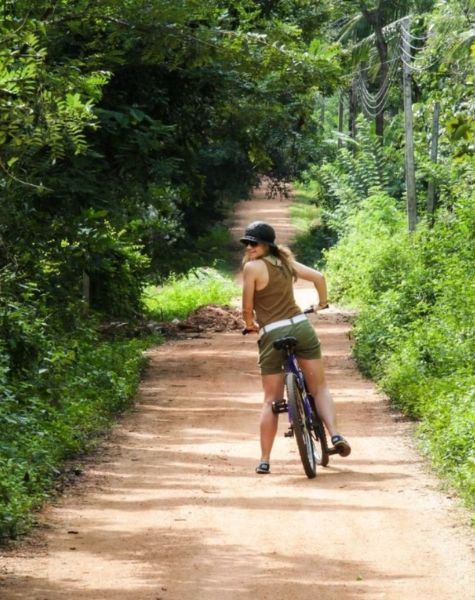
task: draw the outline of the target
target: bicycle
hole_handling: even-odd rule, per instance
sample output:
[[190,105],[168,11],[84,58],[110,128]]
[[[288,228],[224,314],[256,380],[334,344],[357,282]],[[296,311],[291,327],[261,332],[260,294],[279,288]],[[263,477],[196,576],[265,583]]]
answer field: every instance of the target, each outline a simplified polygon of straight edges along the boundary
[[[273,341],[274,348],[283,352],[284,378],[287,400],[283,399],[272,403],[272,410],[274,414],[287,412],[289,420],[289,430],[285,433],[285,437],[295,437],[304,470],[308,478],[315,478],[317,465],[324,466],[328,465],[330,455],[340,453],[335,447],[329,447],[323,422],[318,414],[314,399],[307,390],[303,373],[300,368],[294,351],[298,340],[292,336],[286,336]],[[312,313],[316,310],[312,307],[304,311],[305,314]],[[243,334],[249,333],[249,330],[244,329]]]

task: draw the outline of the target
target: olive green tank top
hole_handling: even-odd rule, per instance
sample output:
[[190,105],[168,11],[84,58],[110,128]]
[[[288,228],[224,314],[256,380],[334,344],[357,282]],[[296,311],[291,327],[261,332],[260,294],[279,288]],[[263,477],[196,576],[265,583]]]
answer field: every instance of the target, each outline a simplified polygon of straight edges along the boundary
[[270,323],[284,319],[288,319],[302,312],[294,299],[292,274],[284,267],[276,257],[270,256],[266,256],[264,261],[268,270],[269,280],[265,288],[254,291],[254,308],[257,322],[261,328]]

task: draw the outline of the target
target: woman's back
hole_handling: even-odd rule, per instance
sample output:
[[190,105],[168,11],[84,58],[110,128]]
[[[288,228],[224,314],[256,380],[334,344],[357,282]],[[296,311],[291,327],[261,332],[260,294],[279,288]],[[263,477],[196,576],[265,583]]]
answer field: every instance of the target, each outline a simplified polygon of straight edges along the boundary
[[280,260],[272,256],[267,256],[261,259],[265,264],[268,274],[268,282],[266,286],[261,289],[256,289],[254,293],[254,307],[257,323],[262,327],[272,322],[290,318],[301,313],[301,310],[295,302],[293,290],[293,277],[291,272],[287,268],[283,266]]

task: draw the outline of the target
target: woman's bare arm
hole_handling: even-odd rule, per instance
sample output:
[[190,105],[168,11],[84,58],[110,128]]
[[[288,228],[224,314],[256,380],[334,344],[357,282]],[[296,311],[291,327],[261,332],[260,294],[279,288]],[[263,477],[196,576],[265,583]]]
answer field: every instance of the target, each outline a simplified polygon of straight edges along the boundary
[[258,331],[259,327],[254,318],[254,295],[256,284],[256,280],[258,272],[255,264],[252,260],[244,265],[243,274],[242,308],[242,314],[246,329],[254,331]]
[[326,281],[324,275],[320,272],[301,263],[295,262],[293,264],[298,277],[307,281],[311,281],[314,285],[318,294],[319,302],[318,306],[321,308],[328,306],[328,299]]

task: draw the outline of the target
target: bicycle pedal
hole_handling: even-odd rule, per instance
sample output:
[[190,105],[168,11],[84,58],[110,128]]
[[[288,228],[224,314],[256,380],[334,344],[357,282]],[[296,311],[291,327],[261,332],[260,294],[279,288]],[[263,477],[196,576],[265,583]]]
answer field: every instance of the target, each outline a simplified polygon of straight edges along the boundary
[[272,412],[275,414],[283,413],[288,412],[288,406],[286,401],[285,400],[282,400],[278,401],[274,401],[272,404]]
[[294,437],[294,432],[293,427],[290,427],[288,431],[284,433],[284,437]]

